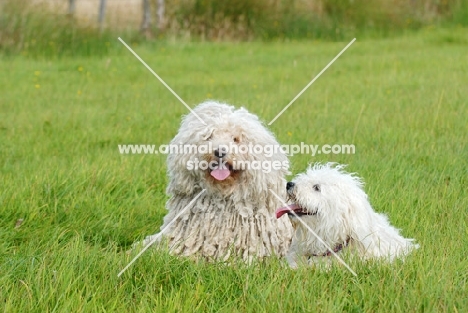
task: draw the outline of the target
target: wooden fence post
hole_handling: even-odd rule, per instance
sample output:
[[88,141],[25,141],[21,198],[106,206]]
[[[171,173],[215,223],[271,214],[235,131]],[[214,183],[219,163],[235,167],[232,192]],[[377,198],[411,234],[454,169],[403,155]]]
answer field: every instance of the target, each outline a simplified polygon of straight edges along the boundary
[[69,4],[68,13],[70,16],[73,16],[75,12],[75,0],[69,0]]
[[165,20],[164,16],[165,12],[165,0],[157,0],[158,4],[157,14],[158,18],[158,28],[160,31],[164,29],[165,25]]
[[141,27],[141,32],[144,33],[147,38],[151,38],[151,10],[150,1],[148,0],[143,0],[142,2],[143,8],[142,6],[143,12],[143,17]]
[[103,31],[104,23],[105,14],[106,8],[106,0],[100,0],[99,12],[98,19],[99,27],[101,32]]

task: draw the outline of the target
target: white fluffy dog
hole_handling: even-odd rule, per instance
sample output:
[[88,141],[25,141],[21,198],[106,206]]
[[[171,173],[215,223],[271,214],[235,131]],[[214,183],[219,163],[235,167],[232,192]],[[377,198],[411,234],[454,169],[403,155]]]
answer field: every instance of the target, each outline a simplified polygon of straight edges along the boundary
[[[391,226],[386,216],[375,212],[372,208],[365,193],[362,188],[363,184],[360,178],[348,173],[343,170],[344,166],[329,163],[324,165],[316,164],[308,169],[306,173],[299,174],[293,181],[287,183],[287,192],[292,204],[286,207],[277,210],[277,219],[285,214],[289,216],[295,229],[295,234],[287,258],[288,262],[292,267],[296,267],[300,264],[327,262],[326,258],[332,255],[331,251],[312,234],[297,218],[301,219],[306,224],[336,253],[347,251],[364,259],[382,259],[391,261],[398,257],[402,257],[418,246],[412,240],[402,237],[397,229]],[[296,212],[295,216],[291,211]]]
[[[161,230],[173,222],[163,234],[172,254],[186,256],[201,256],[210,260],[227,260],[230,256],[239,257],[246,261],[273,255],[283,256],[287,253],[291,240],[293,230],[289,219],[275,219],[275,211],[281,204],[271,192],[286,198],[286,183],[285,176],[288,172],[289,163],[286,155],[281,150],[274,153],[256,153],[235,148],[279,146],[274,136],[263,125],[256,116],[243,109],[236,109],[231,106],[213,101],[208,101],[197,106],[192,113],[184,117],[178,133],[172,141],[170,146],[190,146],[200,148],[189,153],[169,153],[167,160],[169,182],[167,193],[170,197],[166,205],[168,213],[165,217]],[[203,190],[205,190],[180,218],[173,220]],[[281,168],[267,170],[272,163],[277,165],[281,164]],[[145,239],[143,243],[147,244],[155,238],[156,234]],[[238,167],[239,161],[246,162]],[[202,123],[197,116],[207,124]]]

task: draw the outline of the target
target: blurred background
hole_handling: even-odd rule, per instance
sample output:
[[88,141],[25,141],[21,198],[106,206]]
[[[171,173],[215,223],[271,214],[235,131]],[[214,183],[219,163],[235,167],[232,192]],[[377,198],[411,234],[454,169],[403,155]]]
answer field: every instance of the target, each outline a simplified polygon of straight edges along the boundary
[[117,36],[124,36],[133,43],[168,39],[173,40],[219,41],[288,40],[314,39],[319,40],[340,40],[355,37],[375,37],[390,36],[423,28],[468,26],[468,0],[292,0],[142,0],[1,0],[0,5],[0,50],[5,53],[32,55],[82,55],[106,53]]

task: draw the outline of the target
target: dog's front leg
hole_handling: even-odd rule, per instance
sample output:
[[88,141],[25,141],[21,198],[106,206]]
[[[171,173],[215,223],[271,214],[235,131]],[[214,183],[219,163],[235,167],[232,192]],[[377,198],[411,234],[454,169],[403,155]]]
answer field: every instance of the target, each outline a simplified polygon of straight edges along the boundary
[[296,269],[298,268],[297,259],[297,255],[294,253],[289,252],[286,256],[286,259],[289,265],[292,269]]
[[288,263],[291,268],[296,269],[298,268],[298,261],[300,256],[299,253],[300,249],[300,245],[297,244],[297,241],[293,240],[293,242],[292,242],[288,252],[286,256],[286,259]]

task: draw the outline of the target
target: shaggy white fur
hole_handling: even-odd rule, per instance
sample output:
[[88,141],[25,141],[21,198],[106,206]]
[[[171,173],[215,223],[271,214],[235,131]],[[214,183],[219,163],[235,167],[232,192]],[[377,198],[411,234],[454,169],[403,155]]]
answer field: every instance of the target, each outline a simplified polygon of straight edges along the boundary
[[365,193],[362,188],[363,184],[360,178],[343,170],[344,166],[331,163],[319,164],[309,167],[306,173],[300,174],[287,184],[287,192],[292,204],[287,207],[278,209],[277,214],[278,219],[286,213],[290,218],[295,231],[290,249],[287,256],[288,262],[293,268],[302,263],[320,263],[320,261],[326,261],[325,257],[331,256],[331,252],[291,213],[291,209],[336,253],[346,250],[364,259],[382,259],[390,261],[407,254],[412,250],[419,247],[412,240],[402,237],[397,229],[391,226],[386,216],[375,212],[372,208]]
[[[287,253],[291,240],[293,231],[289,218],[275,219],[275,210],[281,204],[268,189],[286,198],[285,177],[288,172],[289,163],[286,155],[282,152],[274,153],[269,157],[264,154],[244,153],[223,150],[219,152],[217,148],[224,145],[279,145],[272,133],[267,130],[255,115],[242,108],[238,110],[231,106],[213,101],[207,101],[198,106],[193,110],[207,125],[202,124],[194,114],[189,114],[183,118],[181,126],[171,145],[193,145],[200,146],[210,144],[215,152],[169,153],[167,160],[169,182],[167,193],[170,197],[166,205],[168,212],[160,229],[165,228],[174,218],[183,209],[204,189],[206,190],[189,209],[163,233],[172,254],[187,256],[200,256],[214,260],[226,260],[231,256],[237,256],[246,261],[273,255],[282,256]],[[238,160],[268,162],[279,161],[287,167],[268,172],[257,169],[237,169],[235,165]],[[204,160],[210,162],[227,162],[228,170],[208,169],[187,169],[190,160],[192,165],[197,161]],[[145,239],[143,243],[148,244],[157,234]]]

